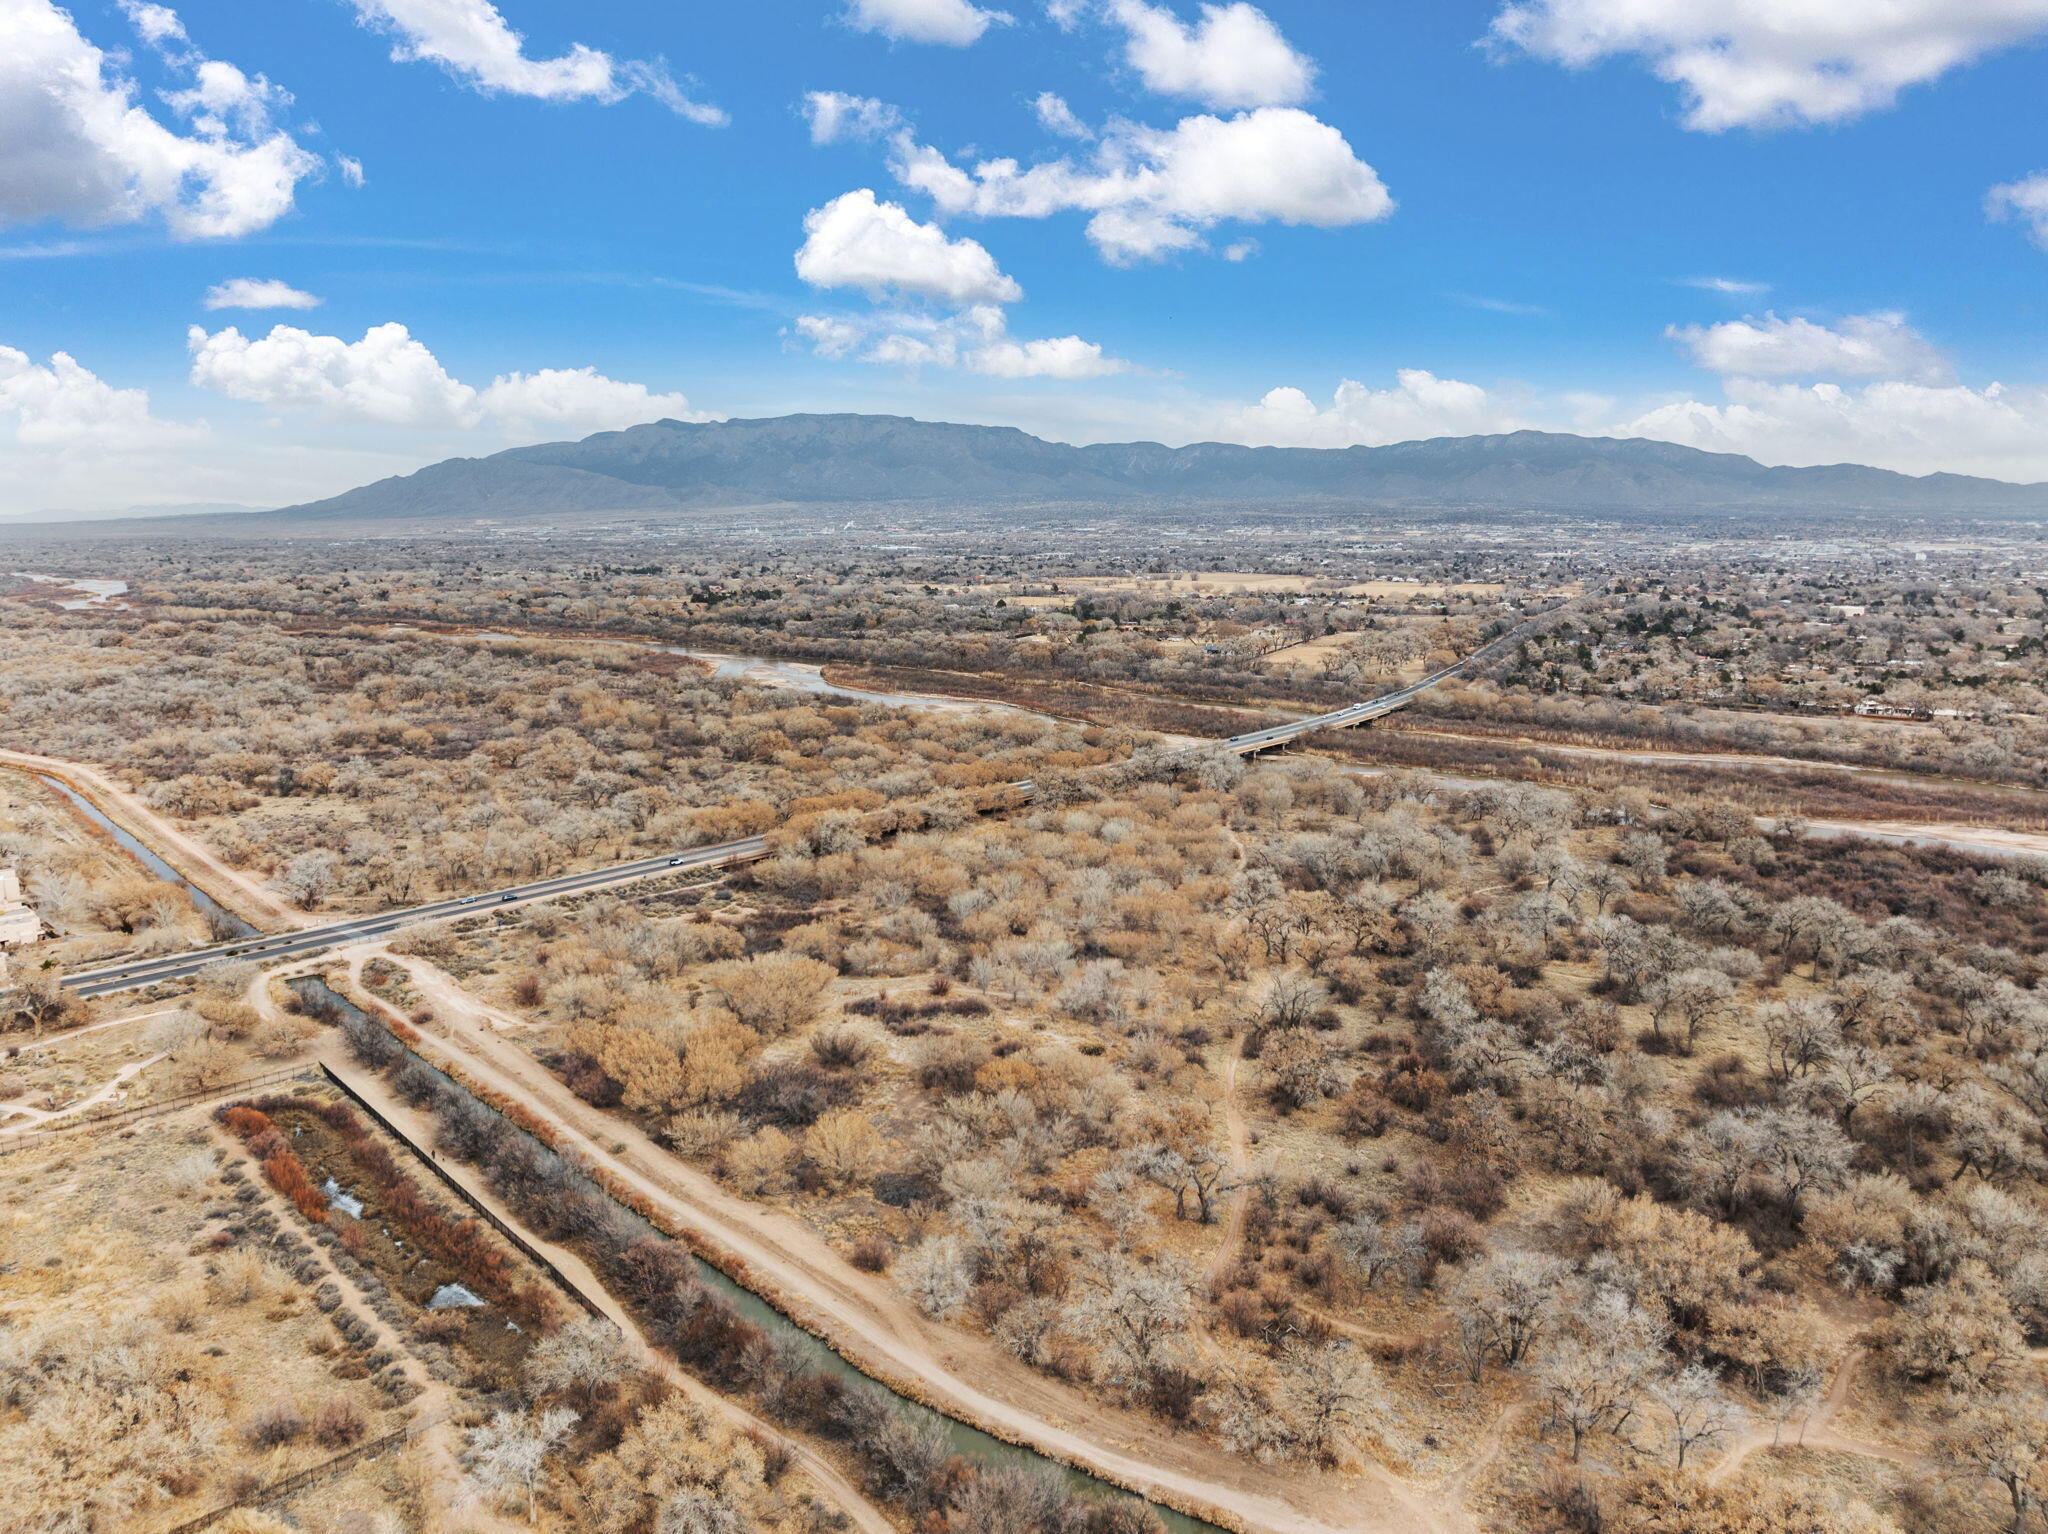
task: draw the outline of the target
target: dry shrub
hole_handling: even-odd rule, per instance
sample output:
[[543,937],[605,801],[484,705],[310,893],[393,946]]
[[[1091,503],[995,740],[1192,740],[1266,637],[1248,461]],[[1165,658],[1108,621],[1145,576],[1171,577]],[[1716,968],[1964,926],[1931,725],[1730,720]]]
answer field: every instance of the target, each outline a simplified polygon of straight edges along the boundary
[[417,1335],[424,1340],[444,1344],[458,1340],[465,1334],[468,1320],[457,1310],[443,1310],[429,1313],[420,1319],[415,1328]]
[[869,1057],[871,1048],[867,1040],[848,1029],[837,1029],[814,1035],[809,1042],[813,1058],[819,1066],[829,1069],[851,1069],[862,1065]]
[[1425,1252],[1432,1265],[1460,1262],[1484,1250],[1486,1245],[1484,1234],[1469,1216],[1458,1210],[1431,1206],[1420,1213],[1418,1223]]
[[205,1297],[203,1287],[195,1282],[187,1281],[171,1286],[157,1296],[151,1306],[151,1313],[167,1331],[177,1333],[190,1332],[196,1328],[204,1308]]
[[238,1305],[250,1303],[263,1295],[276,1275],[258,1252],[248,1249],[230,1251],[220,1262],[211,1277],[208,1286],[211,1297],[218,1303]]
[[308,1430],[306,1419],[296,1404],[286,1400],[276,1400],[258,1408],[243,1425],[242,1432],[245,1439],[253,1448],[271,1449],[293,1442]]
[[760,1196],[778,1192],[784,1185],[788,1167],[797,1145],[791,1137],[772,1127],[765,1127],[752,1136],[737,1142],[728,1149],[725,1156],[726,1175],[738,1189],[751,1195]]
[[1381,1092],[1367,1081],[1360,1080],[1339,1104],[1339,1131],[1348,1139],[1374,1139],[1383,1136],[1392,1124],[1394,1107]]
[[215,1159],[211,1151],[195,1150],[170,1162],[165,1171],[165,1181],[177,1193],[190,1195],[203,1191],[214,1175]]
[[324,1447],[337,1450],[352,1446],[366,1435],[368,1423],[360,1407],[346,1398],[330,1397],[322,1402],[313,1413],[309,1425],[314,1440]]
[[973,1090],[978,1072],[990,1058],[987,1046],[976,1040],[958,1037],[936,1041],[927,1051],[919,1069],[919,1083],[925,1090],[949,1096],[959,1096]]
[[879,1235],[870,1234],[862,1237],[855,1244],[850,1259],[855,1267],[866,1272],[879,1274],[887,1271],[892,1253],[891,1245]]

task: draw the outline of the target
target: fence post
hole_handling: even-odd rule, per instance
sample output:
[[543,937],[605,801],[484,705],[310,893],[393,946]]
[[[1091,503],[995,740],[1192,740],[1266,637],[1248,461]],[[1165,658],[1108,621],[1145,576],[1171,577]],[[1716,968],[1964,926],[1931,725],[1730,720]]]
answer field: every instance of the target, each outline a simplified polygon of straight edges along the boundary
[[602,1311],[546,1257],[523,1236],[484,1204],[446,1168],[432,1157],[423,1153],[413,1140],[364,1098],[327,1064],[323,1061],[319,1068],[328,1081],[341,1091],[387,1133],[412,1152],[418,1164],[432,1173],[465,1205],[553,1280],[555,1284],[591,1316],[602,1317]]

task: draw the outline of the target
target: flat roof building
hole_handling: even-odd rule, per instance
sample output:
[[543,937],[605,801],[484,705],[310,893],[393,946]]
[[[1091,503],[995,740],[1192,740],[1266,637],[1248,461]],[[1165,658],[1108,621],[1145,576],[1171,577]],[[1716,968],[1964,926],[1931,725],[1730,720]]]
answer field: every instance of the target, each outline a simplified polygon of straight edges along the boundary
[[23,901],[18,875],[13,869],[0,870],[0,947],[29,944],[38,941],[42,934],[41,918]]

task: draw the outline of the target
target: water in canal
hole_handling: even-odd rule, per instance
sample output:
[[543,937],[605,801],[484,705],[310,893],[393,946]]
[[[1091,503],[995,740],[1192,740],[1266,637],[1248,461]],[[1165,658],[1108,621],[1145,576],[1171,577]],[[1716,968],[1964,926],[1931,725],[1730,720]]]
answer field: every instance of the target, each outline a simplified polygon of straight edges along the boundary
[[185,891],[204,918],[223,936],[248,937],[259,935],[260,930],[225,908],[188,880],[143,843],[109,818],[94,804],[57,777],[36,773],[39,780],[61,794],[87,818],[106,831],[117,844],[156,878],[176,885]]

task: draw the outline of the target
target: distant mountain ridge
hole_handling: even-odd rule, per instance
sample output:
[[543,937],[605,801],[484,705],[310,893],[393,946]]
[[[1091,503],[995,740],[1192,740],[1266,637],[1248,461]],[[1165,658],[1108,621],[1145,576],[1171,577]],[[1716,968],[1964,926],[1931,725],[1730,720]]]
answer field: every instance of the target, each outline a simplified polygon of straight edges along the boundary
[[1250,447],[1210,442],[1175,448],[1147,442],[1076,446],[1046,441],[1015,429],[843,413],[695,423],[665,420],[583,439],[512,449],[486,458],[453,460],[274,514],[275,518],[501,517],[611,512],[632,513],[743,504],[958,500],[963,502],[1040,501],[1352,499],[1377,503],[1518,505],[1563,508],[1857,508],[1899,511],[2048,511],[2048,488],[1951,475],[1917,478],[1868,467],[1768,468],[1748,458],[1642,439],[1590,438],[1532,431],[1336,449]]
[[2020,485],[1950,474],[1914,477],[1859,465],[1773,469],[1746,458],[1643,439],[1592,438],[1531,431],[1332,449],[1254,447],[1208,442],[1177,448],[1146,442],[1076,446],[1043,440],[1019,430],[857,414],[801,415],[705,423],[664,420],[573,441],[524,446],[479,459],[453,459],[323,500],[234,520],[251,532],[260,524],[662,514],[686,509],[775,504],[888,502],[1349,501],[1387,505],[1458,505],[1595,510],[1870,510],[1901,513],[2048,514],[2048,485]]

